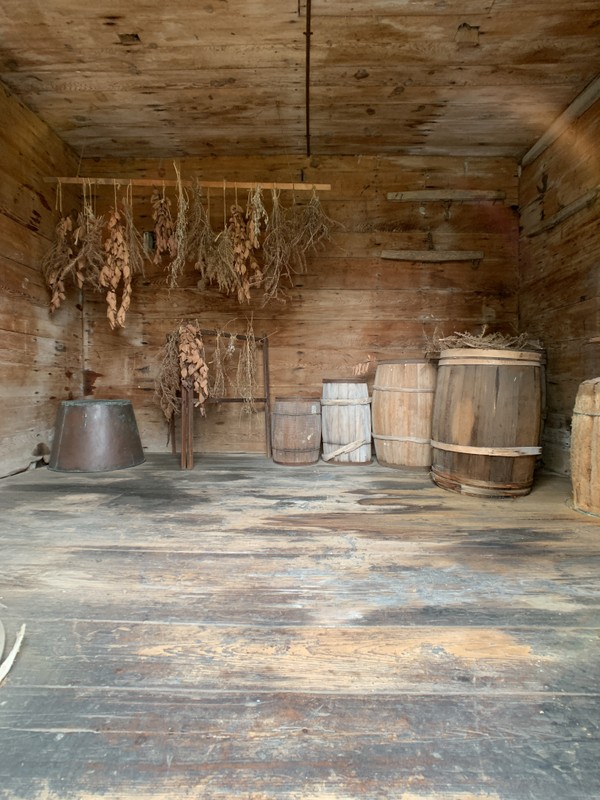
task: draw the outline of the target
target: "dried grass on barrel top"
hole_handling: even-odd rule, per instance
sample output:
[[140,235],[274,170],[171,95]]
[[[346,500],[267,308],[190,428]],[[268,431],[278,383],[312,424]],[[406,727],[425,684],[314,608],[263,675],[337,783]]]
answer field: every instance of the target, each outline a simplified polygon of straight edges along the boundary
[[483,326],[481,333],[475,334],[468,332],[456,332],[446,337],[435,332],[430,339],[426,337],[428,353],[438,353],[444,349],[467,348],[487,349],[539,351],[544,349],[543,344],[538,340],[525,333],[514,336],[497,332],[487,333],[487,326]]

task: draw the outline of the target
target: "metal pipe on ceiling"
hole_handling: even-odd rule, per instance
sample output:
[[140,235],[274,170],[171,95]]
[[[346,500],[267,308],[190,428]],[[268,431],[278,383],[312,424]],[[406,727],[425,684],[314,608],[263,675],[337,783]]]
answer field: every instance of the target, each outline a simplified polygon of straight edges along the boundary
[[310,57],[311,53],[310,46],[310,42],[312,34],[311,27],[311,0],[306,0],[306,23],[305,36],[306,40],[305,45],[305,123],[306,149],[306,155],[310,158],[311,152],[310,107]]

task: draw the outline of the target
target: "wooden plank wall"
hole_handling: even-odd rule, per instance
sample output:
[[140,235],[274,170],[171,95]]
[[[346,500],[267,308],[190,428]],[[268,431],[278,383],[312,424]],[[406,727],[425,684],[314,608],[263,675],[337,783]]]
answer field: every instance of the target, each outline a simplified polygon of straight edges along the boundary
[[[307,158],[283,157],[244,159],[240,158],[190,159],[180,162],[182,177],[235,181],[301,181],[330,183],[333,190],[320,194],[324,208],[341,226],[333,241],[311,259],[306,274],[296,275],[286,303],[241,305],[215,290],[199,290],[193,266],[187,270],[179,289],[167,290],[164,272],[149,268],[144,279],[137,279],[125,329],[110,331],[101,297],[88,295],[85,301],[85,371],[87,396],[129,398],[134,405],[144,447],[154,452],[167,449],[167,427],[153,397],[159,352],[166,335],[185,317],[198,317],[206,328],[223,327],[243,333],[251,317],[256,335],[268,334],[270,343],[271,396],[320,394],[323,378],[351,378],[353,367],[363,361],[424,354],[433,332],[479,331],[482,325],[514,332],[517,322],[518,215],[516,163],[508,159],[396,158],[378,157]],[[263,413],[246,414],[240,406],[210,406],[206,419],[196,418],[195,452],[259,452],[265,450]],[[80,174],[101,177],[175,177],[172,162],[88,159],[83,162]],[[497,190],[506,194],[503,201],[473,202],[390,202],[386,193],[427,188]],[[381,260],[381,250],[399,249],[482,250],[482,262],[426,263]],[[150,190],[137,190],[135,206],[138,223],[142,229],[152,229]],[[214,228],[223,224],[223,192],[217,189],[210,195]],[[99,196],[113,198],[113,189],[109,187]],[[227,206],[235,199],[233,191],[227,192]]]
[[[548,352],[547,383],[547,416],[544,437],[544,463],[547,468],[563,474],[569,474],[569,457],[571,416],[578,386],[583,381],[600,375],[600,156],[598,145],[600,138],[600,102],[596,104],[577,120],[544,152],[531,164],[524,168],[520,185],[521,224],[520,265],[522,275],[520,314],[522,327],[543,340]],[[582,198],[590,201],[567,217],[569,206],[576,210]]]
[[[55,223],[55,190],[44,183],[44,176],[73,173],[76,169],[76,155],[55,136],[45,124],[21,104],[0,84],[0,245],[0,476],[26,468],[37,460],[50,444],[58,401],[79,393],[81,384],[81,306],[72,300],[51,319],[48,310],[49,296],[41,276],[40,261],[53,236]],[[65,204],[70,203],[69,194],[65,193]]]

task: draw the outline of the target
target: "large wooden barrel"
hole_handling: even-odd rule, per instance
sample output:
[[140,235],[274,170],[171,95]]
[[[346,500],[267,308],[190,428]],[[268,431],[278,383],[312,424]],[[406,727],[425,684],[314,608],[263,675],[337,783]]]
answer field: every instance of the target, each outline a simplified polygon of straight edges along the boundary
[[581,382],[576,397],[572,421],[571,454],[571,471],[573,490],[573,505],[577,510],[600,516],[600,377]]
[[433,363],[425,359],[407,359],[381,362],[377,366],[372,393],[372,426],[376,455],[380,464],[393,467],[429,467],[431,463],[431,426],[436,377],[436,369]]
[[276,397],[273,406],[271,417],[271,434],[272,456],[274,462],[285,465],[304,465],[316,463],[319,459],[321,440],[321,414],[320,397]]
[[370,400],[366,379],[323,379],[321,404],[322,408],[322,422],[323,460],[333,464],[346,464],[353,465],[368,464],[372,462],[371,445],[371,415]]
[[466,494],[490,496],[518,496],[528,494],[531,490],[537,455],[541,453],[540,441],[542,353],[536,352],[508,350],[459,348],[443,350],[440,355],[432,423],[432,478],[441,487]]

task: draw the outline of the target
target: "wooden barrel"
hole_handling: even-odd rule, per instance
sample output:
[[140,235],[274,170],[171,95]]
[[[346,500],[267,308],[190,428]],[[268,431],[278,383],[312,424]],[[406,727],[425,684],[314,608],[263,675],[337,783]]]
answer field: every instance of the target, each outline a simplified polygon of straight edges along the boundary
[[372,424],[376,455],[380,464],[392,467],[429,467],[431,463],[431,426],[436,377],[436,369],[433,363],[425,359],[406,359],[402,360],[380,362],[377,366],[372,394]]
[[443,350],[440,355],[432,423],[432,478],[441,487],[466,494],[489,496],[518,496],[528,494],[531,490],[536,460],[540,453],[541,385],[541,368],[543,357],[539,352],[462,348]]
[[371,408],[366,379],[324,379],[321,400],[323,453],[322,457],[327,463],[357,465],[371,463]]
[[321,414],[320,397],[276,397],[274,403],[271,416],[271,433],[272,457],[274,462],[285,465],[304,465],[316,463],[319,459],[321,442]]
[[572,422],[571,453],[571,472],[573,491],[573,505],[577,510],[600,516],[600,377],[581,383],[576,396]]

